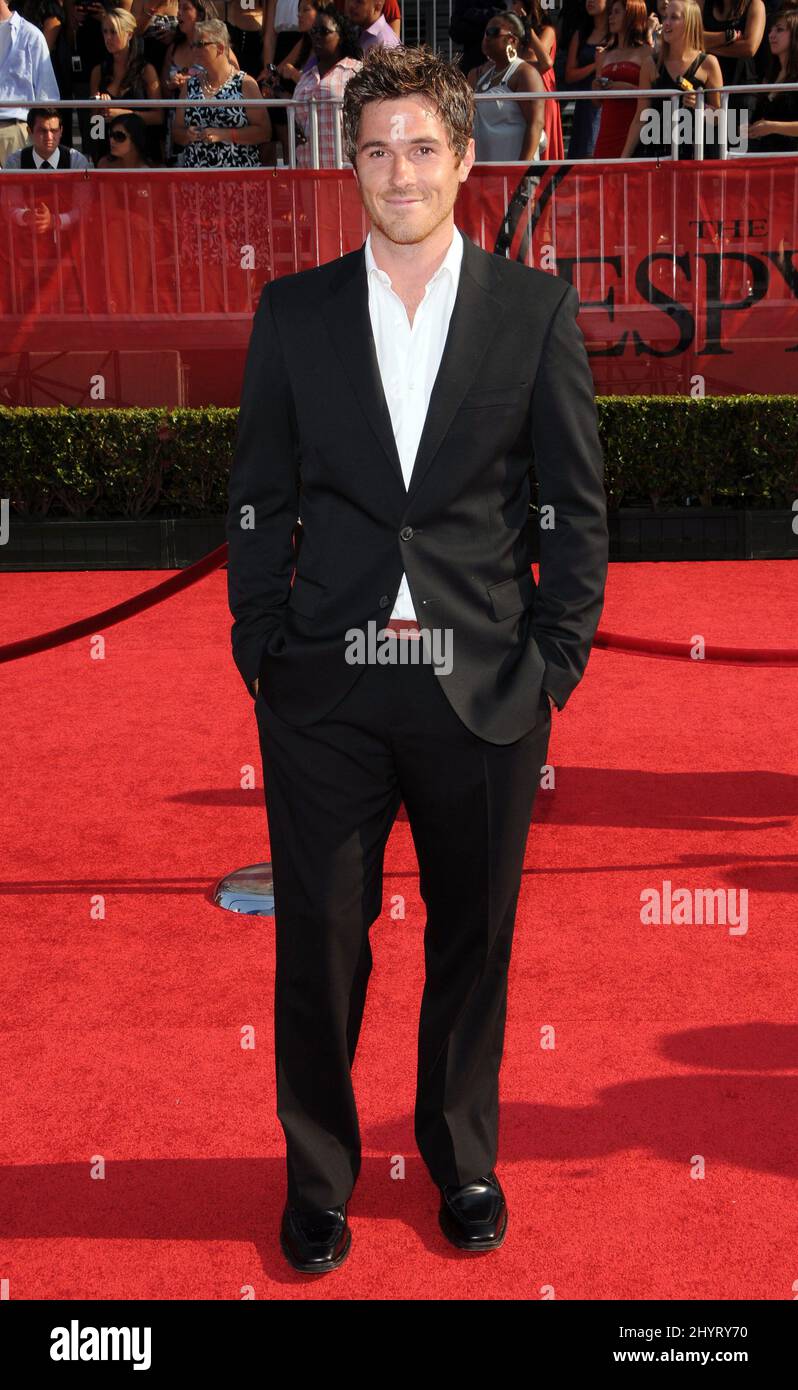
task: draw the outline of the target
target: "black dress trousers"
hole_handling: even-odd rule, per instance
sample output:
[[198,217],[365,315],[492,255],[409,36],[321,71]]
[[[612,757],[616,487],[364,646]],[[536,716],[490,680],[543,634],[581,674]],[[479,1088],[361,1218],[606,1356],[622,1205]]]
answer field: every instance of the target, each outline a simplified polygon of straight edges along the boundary
[[424,940],[425,978],[419,1021],[415,1129],[419,1150],[435,1184],[462,1185],[490,1172],[498,1156],[498,1075],[503,1051],[509,959],[528,831],[542,766],[546,761],[551,722],[548,697],[542,692],[533,729],[514,743],[496,746],[471,733],[450,706],[431,663],[366,664],[344,699],[324,720],[298,728],[287,724],[270,709],[262,680],[255,704],[262,757],[274,886],[276,935],[275,1026],[277,1112],[285,1134],[289,1203],[305,1211],[342,1204],[349,1199],[361,1165],[360,1132],[351,1075],[372,962],[368,929],[382,911],[384,848],[400,804],[404,801],[417,855],[426,919]]

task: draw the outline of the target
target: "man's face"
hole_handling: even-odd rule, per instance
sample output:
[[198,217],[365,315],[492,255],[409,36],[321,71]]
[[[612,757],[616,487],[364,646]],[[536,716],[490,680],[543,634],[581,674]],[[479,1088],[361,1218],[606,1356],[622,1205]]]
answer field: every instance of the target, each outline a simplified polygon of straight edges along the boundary
[[432,102],[420,95],[370,102],[362,108],[357,144],[355,171],[364,207],[372,222],[388,239],[399,244],[422,242],[447,218],[453,207],[461,184],[467,177],[475,159],[475,146],[472,138],[460,164],[455,164],[455,155],[448,143],[446,130]]
[[346,15],[352,22],[362,28],[368,28],[376,21],[382,10],[383,0],[346,0]]
[[42,158],[49,158],[60,143],[62,132],[61,122],[55,116],[44,119],[40,117],[36,121],[31,137],[33,147]]

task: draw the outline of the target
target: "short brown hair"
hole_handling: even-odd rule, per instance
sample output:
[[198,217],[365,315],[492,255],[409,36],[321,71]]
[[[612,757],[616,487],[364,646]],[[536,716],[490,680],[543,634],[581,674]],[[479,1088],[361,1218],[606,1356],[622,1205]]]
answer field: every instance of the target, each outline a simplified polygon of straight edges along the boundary
[[30,108],[27,114],[27,126],[32,131],[36,123],[37,119],[46,120],[56,117],[63,128],[63,121],[60,110],[55,107],[38,106]]
[[431,99],[446,130],[448,142],[459,163],[465,153],[472,134],[475,104],[472,90],[460,68],[442,58],[426,45],[416,47],[371,47],[364,57],[362,68],[351,77],[345,88],[342,113],[343,141],[347,160],[355,167],[358,134],[363,107],[370,102],[395,99],[418,94]]

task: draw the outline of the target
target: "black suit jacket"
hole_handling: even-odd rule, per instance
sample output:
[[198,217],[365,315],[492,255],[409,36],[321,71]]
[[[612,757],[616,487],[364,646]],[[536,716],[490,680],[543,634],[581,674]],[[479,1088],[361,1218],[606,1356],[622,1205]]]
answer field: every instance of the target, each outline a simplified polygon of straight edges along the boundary
[[[409,487],[405,488],[371,332],[364,247],[318,268],[274,280],[261,292],[246,363],[227,515],[228,584],[234,660],[249,690],[258,676],[264,698],[281,720],[300,727],[320,719],[340,701],[363,668],[345,661],[346,630],[388,621],[404,570],[420,625],[452,629],[453,669],[437,677],[454,710],[475,735],[505,745],[535,727],[542,685],[562,709],[583,674],[603,604],[608,548],[603,468],[591,372],[577,318],[578,294],[567,281],[484,251],[465,236],[458,292]],[[539,588],[530,569],[529,507],[531,469],[537,474],[542,515]],[[293,545],[298,515],[303,526],[301,551]]]

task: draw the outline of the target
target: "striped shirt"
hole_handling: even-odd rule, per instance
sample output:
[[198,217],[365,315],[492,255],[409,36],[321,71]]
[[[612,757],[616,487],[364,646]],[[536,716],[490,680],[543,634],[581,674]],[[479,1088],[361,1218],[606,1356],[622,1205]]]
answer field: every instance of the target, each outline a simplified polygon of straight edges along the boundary
[[[318,102],[319,166],[323,168],[336,168],[335,145],[335,133],[336,109],[332,103],[334,99],[343,97],[346,85],[353,74],[362,67],[361,60],[343,57],[322,77],[315,61],[302,71],[294,93],[294,100],[299,103],[296,108],[297,132],[301,129],[307,138],[307,143],[301,144],[297,141],[296,154],[297,168],[312,168],[310,101]],[[345,167],[351,167],[341,145],[341,158]]]

